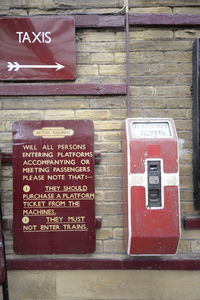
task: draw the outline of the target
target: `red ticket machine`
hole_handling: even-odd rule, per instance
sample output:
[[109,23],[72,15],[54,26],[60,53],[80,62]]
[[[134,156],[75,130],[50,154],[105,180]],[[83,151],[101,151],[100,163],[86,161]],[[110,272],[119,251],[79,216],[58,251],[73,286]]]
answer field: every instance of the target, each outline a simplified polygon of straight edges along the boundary
[[175,254],[177,250],[180,234],[179,187],[178,143],[175,125],[172,119],[139,119],[130,118],[124,121],[122,132],[122,148],[124,164],[124,169],[123,180],[124,192],[125,237],[127,252],[130,255],[162,255]]

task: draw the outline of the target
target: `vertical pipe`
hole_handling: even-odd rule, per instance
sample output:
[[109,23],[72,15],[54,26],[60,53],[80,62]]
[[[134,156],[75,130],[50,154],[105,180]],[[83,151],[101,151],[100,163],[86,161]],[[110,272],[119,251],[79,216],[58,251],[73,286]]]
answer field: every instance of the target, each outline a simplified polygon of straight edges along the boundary
[[126,8],[125,15],[125,20],[126,38],[126,91],[127,95],[126,99],[127,109],[127,113],[128,119],[131,115],[131,106],[130,89],[130,56],[129,54],[130,50],[130,46],[129,29],[129,13],[128,0],[125,0],[125,10]]

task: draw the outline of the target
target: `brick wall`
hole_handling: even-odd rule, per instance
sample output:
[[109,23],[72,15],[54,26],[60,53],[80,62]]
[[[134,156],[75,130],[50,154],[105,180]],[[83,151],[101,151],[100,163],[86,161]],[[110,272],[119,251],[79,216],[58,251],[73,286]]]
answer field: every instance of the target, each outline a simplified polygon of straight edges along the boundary
[[[150,27],[130,27],[130,33],[131,117],[169,117],[174,118],[178,132],[180,152],[181,216],[198,214],[193,207],[192,162],[192,99],[191,95],[192,75],[192,44],[195,38],[200,36],[200,29],[196,28]],[[95,151],[101,152],[102,156],[101,164],[95,167],[96,180],[96,215],[102,217],[102,228],[97,230],[97,248],[95,253],[86,257],[93,258],[126,258],[122,237],[122,202],[121,179],[121,122],[127,117],[126,96],[54,96],[10,97],[1,96],[0,101],[0,147],[5,152],[12,151],[12,123],[17,120],[41,120],[90,119],[94,121],[95,131]],[[199,298],[196,288],[199,280],[194,272],[190,279],[190,285],[178,293],[166,287],[171,283],[167,279],[179,277],[186,281],[184,272],[174,273],[147,271],[128,271],[124,273],[115,271],[93,271],[59,271],[54,272],[26,271],[9,272],[11,299],[31,300],[35,299],[50,300],[77,299],[140,299],[180,299],[186,294],[190,295],[191,300]],[[97,82],[106,83],[124,83],[126,79],[125,55],[125,34],[124,29],[91,29],[77,29],[76,35],[77,43],[77,83]],[[64,0],[60,1],[35,0],[31,1],[20,0],[10,1],[0,0],[1,8],[0,14],[5,15],[63,14],[84,13],[117,13],[123,6],[123,0],[97,1]],[[198,1],[157,1],[129,0],[131,13],[200,13],[200,6]],[[2,173],[2,190],[3,212],[5,217],[12,218],[12,166],[3,166]],[[190,256],[198,255],[200,250],[200,240],[199,231],[185,231],[183,228],[178,253]],[[9,258],[16,258],[12,246],[12,231],[6,231],[6,251]],[[137,291],[137,297],[133,297],[132,283],[130,276],[135,280],[134,287]],[[79,291],[72,284],[73,275],[79,282]],[[103,275],[110,284],[104,294],[105,281],[100,280]],[[160,282],[160,286],[157,292],[154,288],[157,278]],[[65,258],[78,258],[86,256],[65,256]],[[98,285],[94,284],[95,278],[101,285],[98,290]],[[19,282],[19,278],[24,278],[25,283]],[[159,274],[167,283],[163,284]],[[82,280],[86,276],[87,284]],[[141,288],[146,283],[146,290]],[[122,283],[116,285],[115,280]],[[145,281],[150,276],[152,280]],[[124,292],[126,286],[129,291]],[[161,294],[164,287],[165,294]],[[194,278],[196,285],[192,284]],[[137,275],[141,280],[137,281]],[[64,284],[69,281],[69,285]]]

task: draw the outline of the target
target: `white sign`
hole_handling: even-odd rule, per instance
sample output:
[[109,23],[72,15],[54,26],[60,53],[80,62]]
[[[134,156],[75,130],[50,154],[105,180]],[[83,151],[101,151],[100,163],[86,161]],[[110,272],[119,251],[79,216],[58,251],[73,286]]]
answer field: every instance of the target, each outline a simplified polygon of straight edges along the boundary
[[169,138],[172,136],[168,122],[133,122],[132,125],[132,131],[133,137],[138,138]]

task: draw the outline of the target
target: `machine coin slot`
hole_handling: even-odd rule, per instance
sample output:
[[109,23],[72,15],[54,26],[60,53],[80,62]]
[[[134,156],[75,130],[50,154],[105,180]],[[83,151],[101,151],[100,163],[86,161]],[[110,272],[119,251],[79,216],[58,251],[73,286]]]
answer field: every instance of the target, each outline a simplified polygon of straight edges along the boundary
[[151,209],[152,208],[158,208],[162,207],[161,190],[161,162],[159,161],[147,161],[147,165],[148,173],[147,171],[148,181],[148,200],[147,207]]

